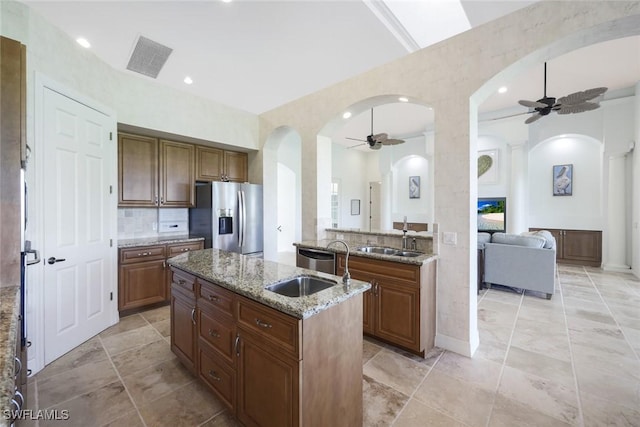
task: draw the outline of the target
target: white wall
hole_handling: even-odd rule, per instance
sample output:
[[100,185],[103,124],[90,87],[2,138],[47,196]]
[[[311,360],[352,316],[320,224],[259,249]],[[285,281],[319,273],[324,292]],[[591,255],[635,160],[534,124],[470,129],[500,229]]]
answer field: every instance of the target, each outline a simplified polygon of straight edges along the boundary
[[278,166],[278,190],[276,194],[269,194],[268,197],[277,197],[278,203],[278,220],[277,225],[282,229],[278,233],[278,251],[294,251],[292,243],[301,240],[301,193],[302,189],[301,180],[301,143],[299,135],[294,132],[289,132],[280,142],[277,152]]
[[[602,160],[603,146],[598,140],[581,135],[553,137],[535,146],[529,153],[529,227],[562,228],[593,230],[602,230],[604,226]],[[553,196],[553,165],[573,164],[573,196]]]
[[[368,229],[368,212],[367,207],[369,199],[369,184],[371,173],[368,171],[371,166],[371,158],[377,156],[372,152],[366,152],[359,150],[349,149],[342,145],[333,143],[332,146],[332,159],[331,166],[332,180],[340,180],[340,187],[339,191],[340,201],[339,228],[347,228]],[[357,215],[351,215],[351,200],[360,200],[360,213]]]
[[[430,204],[430,188],[433,189],[433,184],[429,182],[430,176],[429,165],[427,159],[418,155],[414,154],[403,158],[395,163],[393,170],[393,190],[391,199],[392,201],[392,221],[402,221],[406,215],[408,222],[433,222],[432,217],[432,207]],[[420,177],[420,191],[419,198],[410,198],[409,191],[409,178],[415,176]]]

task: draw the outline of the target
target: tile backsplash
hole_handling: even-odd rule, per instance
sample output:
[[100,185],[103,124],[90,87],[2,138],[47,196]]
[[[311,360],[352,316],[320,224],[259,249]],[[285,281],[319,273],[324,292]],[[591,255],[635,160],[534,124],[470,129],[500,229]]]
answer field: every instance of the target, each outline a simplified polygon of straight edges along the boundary
[[[171,236],[172,234],[181,235],[188,234],[188,209],[184,208],[165,208],[161,209],[153,208],[118,208],[118,239],[154,238],[160,235],[165,236]],[[183,230],[175,233],[167,232],[160,232],[159,222],[167,217],[182,222],[186,222],[186,232]]]

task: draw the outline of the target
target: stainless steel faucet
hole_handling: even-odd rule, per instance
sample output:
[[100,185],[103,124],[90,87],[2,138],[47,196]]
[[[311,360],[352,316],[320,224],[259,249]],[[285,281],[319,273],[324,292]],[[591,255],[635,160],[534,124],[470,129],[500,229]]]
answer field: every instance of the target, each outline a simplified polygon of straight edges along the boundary
[[331,240],[326,246],[327,248],[331,245],[335,243],[341,243],[345,246],[346,250],[345,267],[344,275],[343,273],[342,280],[343,284],[348,287],[350,284],[351,277],[349,272],[348,269],[348,262],[350,250],[348,245],[345,241],[341,240]]

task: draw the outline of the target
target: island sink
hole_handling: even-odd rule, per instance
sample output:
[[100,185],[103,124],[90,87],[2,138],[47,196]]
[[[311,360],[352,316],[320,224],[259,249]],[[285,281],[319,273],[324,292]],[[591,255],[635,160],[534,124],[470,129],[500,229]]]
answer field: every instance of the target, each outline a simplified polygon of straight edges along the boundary
[[297,297],[308,296],[316,293],[333,286],[337,285],[337,282],[332,280],[313,276],[299,276],[294,278],[285,280],[266,287],[265,289],[287,297]]

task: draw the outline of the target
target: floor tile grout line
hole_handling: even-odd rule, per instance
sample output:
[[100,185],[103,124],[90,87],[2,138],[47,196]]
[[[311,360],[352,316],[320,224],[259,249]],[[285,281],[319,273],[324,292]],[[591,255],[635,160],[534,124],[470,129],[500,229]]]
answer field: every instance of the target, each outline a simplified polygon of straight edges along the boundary
[[[102,341],[102,337],[98,336],[101,344],[104,350],[107,355],[108,359],[117,375],[119,380],[121,383],[134,408],[144,427],[148,427],[144,419],[141,414],[137,404],[133,398],[120,373],[114,363],[111,356],[104,345]],[[113,419],[109,422],[114,421]]]
[[521,310],[525,295],[524,290],[521,293],[520,303],[518,304],[518,308],[515,315],[511,330],[511,333],[507,344],[507,348],[503,359],[494,392],[488,417],[485,426],[489,427],[495,406],[495,404],[505,368],[512,342],[520,311]]
[[619,323],[617,318],[614,314],[606,300],[603,297],[589,272],[585,270],[587,276],[601,299],[607,308],[617,327],[621,332],[623,336],[625,341],[630,348],[633,353],[636,357],[636,361],[640,361],[640,355],[633,346],[630,340],[625,333],[624,330]]
[[[584,416],[582,406],[580,390],[573,353],[573,346],[572,346],[567,315],[564,302],[564,292],[560,272],[558,272],[558,281],[560,289],[560,295],[562,304],[562,308],[567,336],[567,340],[569,348],[569,355],[571,363],[572,372],[574,379],[574,384],[576,396],[578,412],[578,427],[584,427]],[[583,271],[587,274],[587,278],[592,282],[588,275],[587,271],[583,266]]]
[[[418,384],[409,397],[406,403],[405,403],[392,422],[391,425],[392,426],[396,423],[406,409],[408,405],[414,397],[418,389],[422,386],[437,364],[447,351],[448,350],[443,350],[425,375],[421,382]],[[444,412],[439,409],[435,408],[422,400],[416,399],[419,402],[427,406],[431,409],[468,427],[468,424],[449,414]]]

